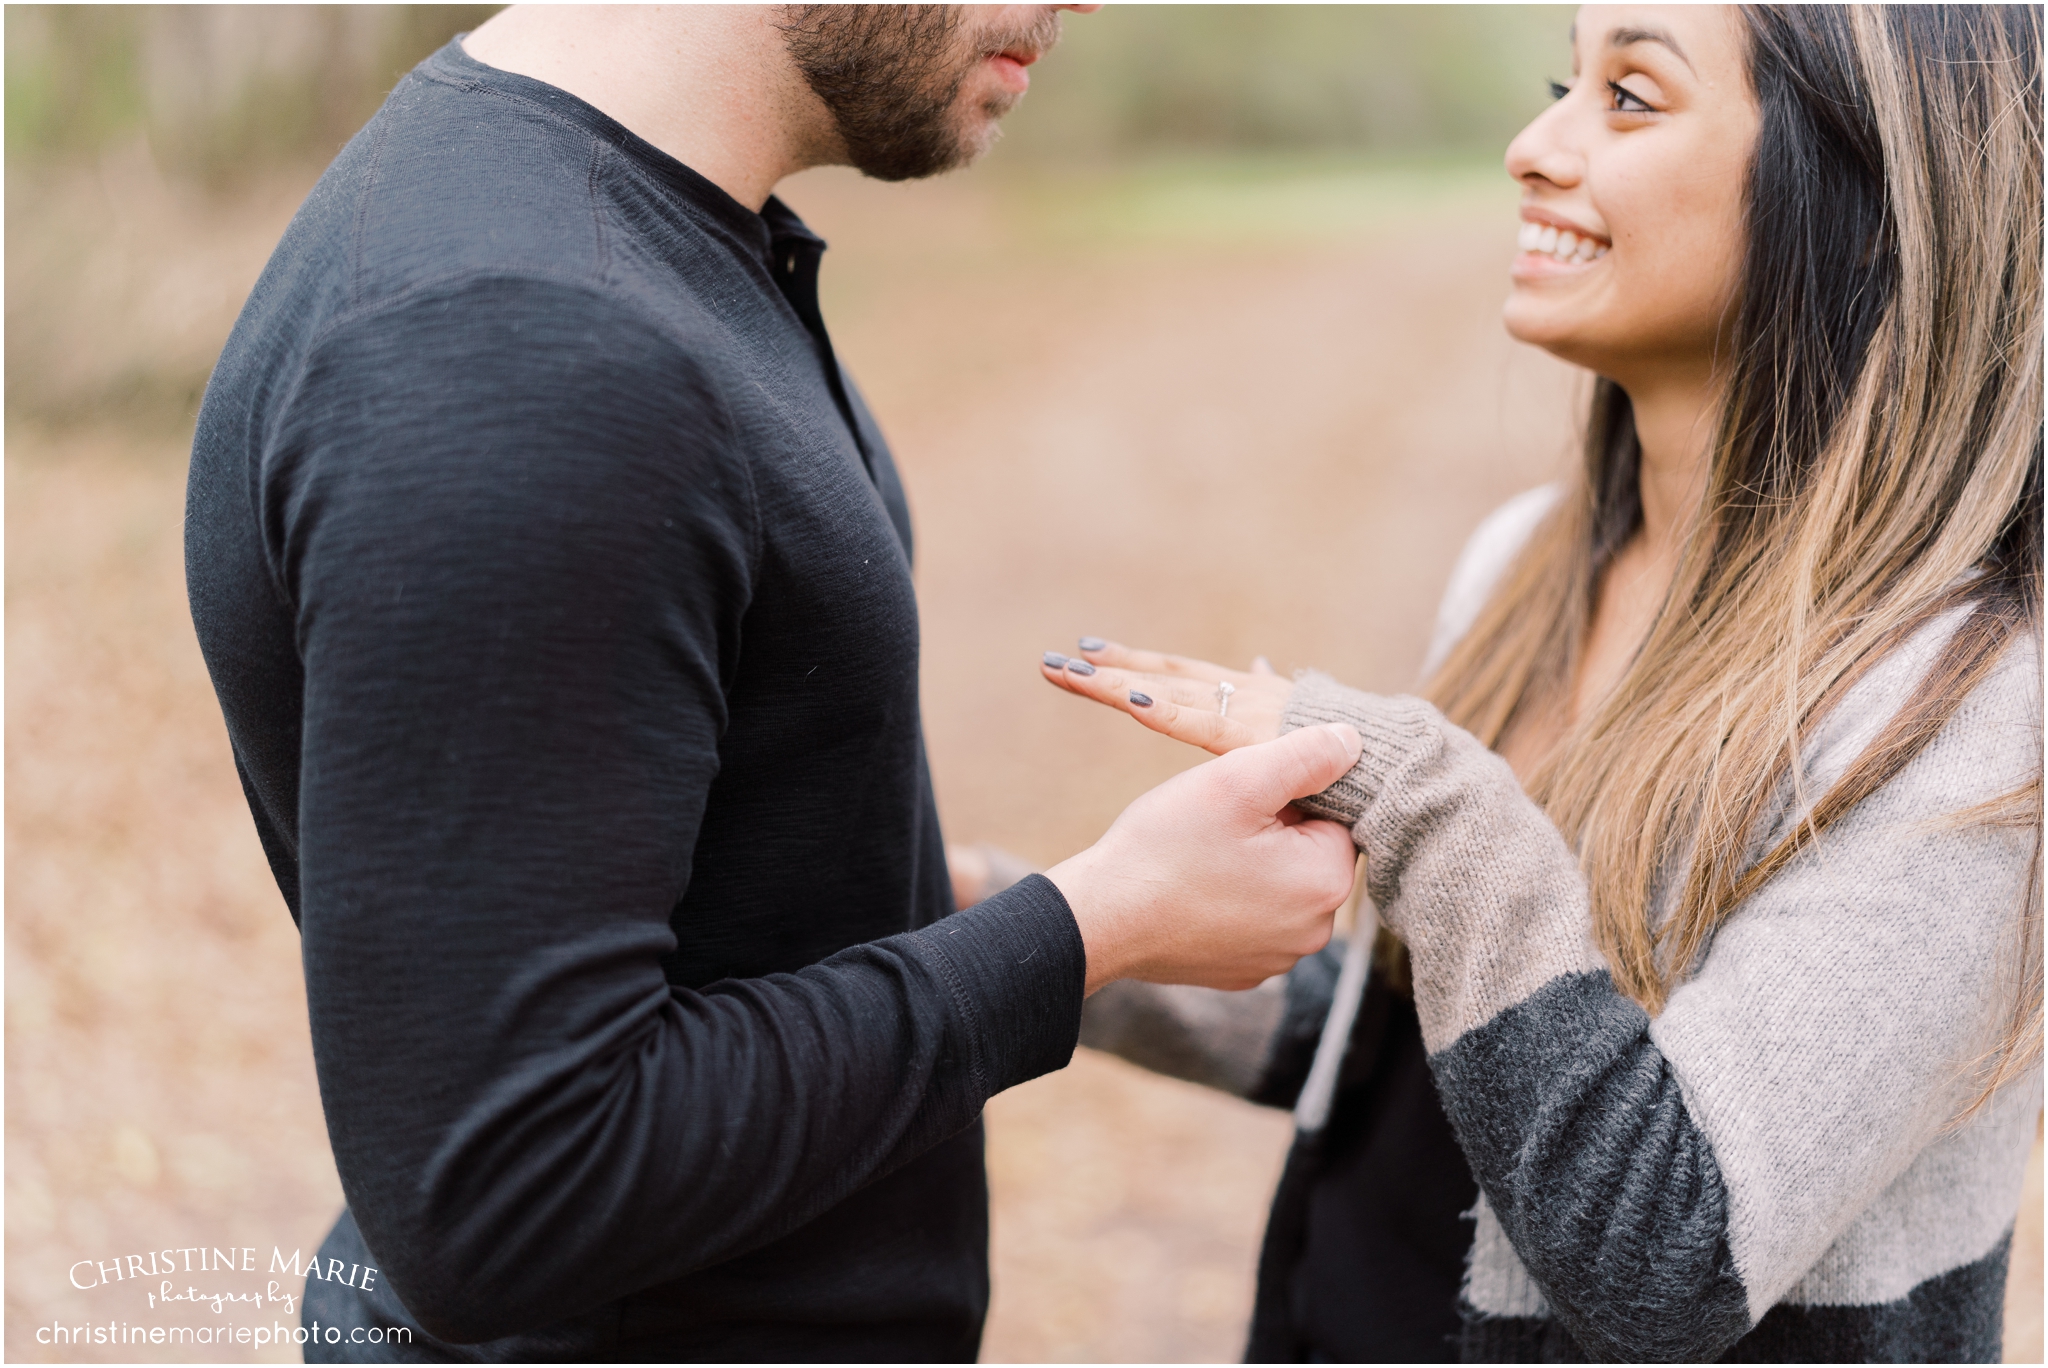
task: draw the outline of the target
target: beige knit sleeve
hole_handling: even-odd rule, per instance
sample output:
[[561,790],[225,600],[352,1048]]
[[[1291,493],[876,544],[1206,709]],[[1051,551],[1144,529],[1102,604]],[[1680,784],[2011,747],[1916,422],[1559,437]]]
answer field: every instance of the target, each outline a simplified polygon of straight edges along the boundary
[[1425,1045],[1434,1053],[1560,975],[1605,967],[1591,936],[1587,894],[1576,858],[1543,811],[1527,798],[1507,764],[1421,699],[1370,695],[1311,672],[1300,679],[1283,715],[1283,730],[1325,722],[1349,722],[1362,736],[1361,759],[1337,784],[1297,806],[1348,826],[1367,859],[1368,890],[1387,925],[1408,942]]

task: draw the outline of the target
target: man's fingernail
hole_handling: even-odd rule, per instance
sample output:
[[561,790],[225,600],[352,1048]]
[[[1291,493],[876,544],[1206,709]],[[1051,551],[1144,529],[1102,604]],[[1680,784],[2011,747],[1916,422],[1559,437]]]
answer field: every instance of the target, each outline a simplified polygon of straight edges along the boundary
[[1104,650],[1107,644],[1105,640],[1097,637],[1085,636],[1079,639],[1077,644],[1079,649],[1086,652],[1094,652]]
[[1046,667],[1057,670],[1065,667],[1068,663],[1068,658],[1056,652],[1048,651],[1043,654],[1043,662]]
[[1096,673],[1096,668],[1092,665],[1085,661],[1076,659],[1067,659],[1064,667],[1071,673],[1084,676],[1091,676]]
[[1129,702],[1133,705],[1139,707],[1149,707],[1153,705],[1153,699],[1147,695],[1133,690],[1129,695]]

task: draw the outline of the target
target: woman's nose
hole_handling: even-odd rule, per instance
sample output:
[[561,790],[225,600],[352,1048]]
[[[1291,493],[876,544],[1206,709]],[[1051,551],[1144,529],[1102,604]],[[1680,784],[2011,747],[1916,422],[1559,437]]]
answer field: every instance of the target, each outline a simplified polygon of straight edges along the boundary
[[1526,185],[1534,181],[1544,181],[1562,188],[1574,187],[1583,176],[1584,158],[1570,138],[1569,96],[1554,103],[1521,131],[1509,145],[1504,163],[1510,176]]

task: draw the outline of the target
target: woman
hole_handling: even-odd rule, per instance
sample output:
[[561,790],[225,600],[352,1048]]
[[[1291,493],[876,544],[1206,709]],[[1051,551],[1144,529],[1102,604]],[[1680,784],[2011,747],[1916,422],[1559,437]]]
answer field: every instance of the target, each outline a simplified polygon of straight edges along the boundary
[[[1480,530],[1457,573],[1426,703],[1083,641],[1080,658],[1047,657],[1049,680],[1216,753],[1310,722],[1350,721],[1366,740],[1359,767],[1303,808],[1351,825],[1380,918],[1400,941],[1353,1033],[1353,1080],[1385,1070],[1361,1054],[1372,1001],[1403,977],[1437,1098],[1478,1192],[1462,1292],[1459,1352],[1468,1359],[1997,1359],[2009,1236],[2040,1103],[2041,94],[2037,8],[1939,7],[1582,9],[1574,33],[1574,79],[1508,150],[1508,170],[1524,185],[1522,243],[1504,316],[1511,334],[1597,373],[1583,469],[1569,488],[1519,499]],[[1295,1245],[1278,1274],[1270,1242],[1254,1356],[1345,1357],[1347,1286],[1363,1299],[1388,1221],[1316,1227],[1313,1204],[1268,1232]],[[1286,998],[1238,999],[1237,1073],[1272,1093],[1291,1045],[1333,995],[1326,962],[1297,970]],[[1428,1092],[1385,1095],[1361,1145],[1428,1130]],[[1396,1158],[1344,1172],[1340,1193],[1369,1206],[1412,1181]],[[1310,1194],[1343,1154],[1287,1180]],[[1263,1049],[1245,1049],[1244,1021],[1262,1022]]]

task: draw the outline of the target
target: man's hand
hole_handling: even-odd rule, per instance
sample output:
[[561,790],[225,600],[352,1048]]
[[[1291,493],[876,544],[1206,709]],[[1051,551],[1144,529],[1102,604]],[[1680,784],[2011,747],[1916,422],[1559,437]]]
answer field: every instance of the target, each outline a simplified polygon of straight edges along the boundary
[[1254,986],[1328,943],[1334,913],[1349,893],[1356,855],[1349,835],[1339,824],[1304,819],[1286,804],[1326,788],[1358,761],[1360,737],[1346,724],[1302,728],[1276,740],[1244,747],[1178,776],[1134,801],[1094,846],[1047,871],[1075,914],[1086,948],[1088,993],[1122,977],[1238,990]]

